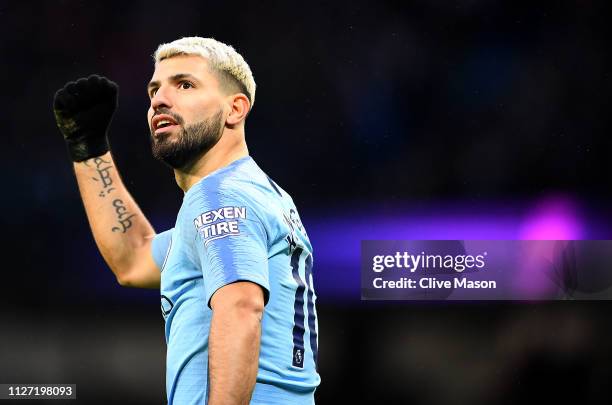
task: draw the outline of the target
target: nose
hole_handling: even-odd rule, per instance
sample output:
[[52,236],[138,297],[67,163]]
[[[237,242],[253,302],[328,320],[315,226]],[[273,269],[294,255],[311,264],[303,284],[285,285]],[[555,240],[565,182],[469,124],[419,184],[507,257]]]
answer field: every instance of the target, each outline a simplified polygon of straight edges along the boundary
[[165,87],[161,86],[156,92],[154,96],[151,99],[151,107],[154,111],[162,107],[168,108],[172,108],[172,103],[168,93],[167,92]]

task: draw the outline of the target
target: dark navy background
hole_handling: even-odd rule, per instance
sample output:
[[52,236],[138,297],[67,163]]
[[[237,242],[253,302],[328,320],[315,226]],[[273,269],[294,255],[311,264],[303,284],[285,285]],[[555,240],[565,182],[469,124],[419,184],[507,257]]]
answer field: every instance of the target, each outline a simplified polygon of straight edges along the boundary
[[365,239],[612,239],[609,104],[610,83],[609,11],[606,1],[496,2],[485,1],[331,2],[59,1],[32,2],[7,0],[0,3],[0,45],[2,140],[0,216],[3,266],[0,300],[0,383],[77,383],[78,402],[159,403],[165,398],[163,323],[158,292],[120,288],[101,259],[90,234],[66,152],[51,111],[52,94],[67,81],[96,71],[120,84],[120,105],[111,127],[111,146],[125,183],[159,232],[172,226],[182,197],[170,171],[151,157],[146,119],[148,100],[144,89],[153,71],[152,55],[158,44],[191,35],[211,36],[235,46],[251,65],[258,85],[257,101],[245,127],[251,154],[262,168],[293,196],[314,246],[314,276],[319,297],[321,386],[317,396],[319,403],[409,403],[413,404],[558,402],[599,403],[610,379],[611,327],[608,302],[502,303],[361,303],[359,288],[359,245]]

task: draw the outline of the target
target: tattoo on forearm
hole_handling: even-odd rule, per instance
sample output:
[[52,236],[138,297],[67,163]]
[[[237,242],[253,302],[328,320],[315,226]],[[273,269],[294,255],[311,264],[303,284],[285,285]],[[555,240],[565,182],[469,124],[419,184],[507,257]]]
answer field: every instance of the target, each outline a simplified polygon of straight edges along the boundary
[[[110,175],[110,171],[113,167],[109,162],[99,157],[96,158],[92,159],[96,169],[98,177],[92,177],[93,180],[102,184],[102,189],[98,195],[101,197],[104,197],[116,189],[111,185],[113,185],[113,181]],[[89,162],[87,161],[84,163],[89,167]]]
[[[88,167],[92,167],[90,164],[92,161],[95,166],[95,170],[97,171],[97,177],[92,177],[92,180],[101,183],[102,189],[98,195],[101,197],[105,197],[115,190],[113,186],[113,180],[110,171],[113,167],[110,162],[99,157],[82,162]],[[119,232],[124,233],[133,226],[132,219],[136,214],[129,212],[125,204],[121,199],[118,198],[111,201],[116,213],[117,226],[113,226],[111,229],[112,232]]]
[[117,215],[117,219],[119,226],[115,226],[112,228],[112,232],[120,232],[125,233],[132,225],[131,217],[132,218],[137,215],[129,212],[121,199],[115,199],[111,204],[115,207],[115,211]]

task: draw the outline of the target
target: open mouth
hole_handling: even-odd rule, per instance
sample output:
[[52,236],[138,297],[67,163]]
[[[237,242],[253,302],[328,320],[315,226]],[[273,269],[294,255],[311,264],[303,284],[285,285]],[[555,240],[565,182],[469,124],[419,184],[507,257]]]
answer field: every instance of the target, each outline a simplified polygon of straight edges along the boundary
[[152,125],[154,129],[155,134],[171,131],[174,127],[178,126],[174,119],[168,115],[160,115],[153,118]]

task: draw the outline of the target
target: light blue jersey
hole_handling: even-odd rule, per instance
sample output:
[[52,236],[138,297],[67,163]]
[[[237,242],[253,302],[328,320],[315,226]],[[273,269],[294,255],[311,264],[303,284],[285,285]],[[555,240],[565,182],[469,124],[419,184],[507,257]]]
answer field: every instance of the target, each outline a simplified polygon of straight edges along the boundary
[[267,299],[263,317],[258,375],[250,404],[314,404],[314,392],[320,381],[316,366],[318,329],[312,273],[312,248],[291,197],[270,179],[250,157],[245,157],[204,177],[186,192],[174,228],[157,235],[153,242],[153,256],[161,271],[161,309],[166,322],[167,362],[166,386],[169,405],[205,404],[207,396],[208,352],[208,339],[212,314],[210,299],[219,288],[239,280],[251,281],[263,287]]

